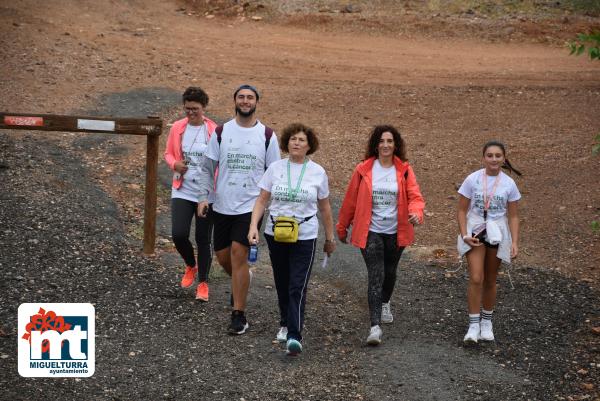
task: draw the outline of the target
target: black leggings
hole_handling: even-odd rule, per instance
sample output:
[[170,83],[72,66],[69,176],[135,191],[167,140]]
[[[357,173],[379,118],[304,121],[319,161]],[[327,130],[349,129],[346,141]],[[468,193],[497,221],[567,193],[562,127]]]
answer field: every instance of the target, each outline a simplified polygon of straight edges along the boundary
[[196,259],[194,256],[194,250],[189,238],[192,219],[195,215],[195,240],[198,251],[198,270],[200,282],[207,281],[212,261],[211,246],[211,239],[213,226],[209,211],[209,217],[204,218],[197,215],[197,203],[188,200],[177,198],[172,198],[172,235],[173,241],[177,250],[185,262],[186,266],[192,267],[196,266]]
[[397,234],[387,234],[377,233],[369,231],[367,241],[366,248],[360,249],[368,271],[368,298],[371,326],[380,325],[381,321],[382,303],[386,303],[390,301],[395,284],[397,267],[404,248],[397,246]]

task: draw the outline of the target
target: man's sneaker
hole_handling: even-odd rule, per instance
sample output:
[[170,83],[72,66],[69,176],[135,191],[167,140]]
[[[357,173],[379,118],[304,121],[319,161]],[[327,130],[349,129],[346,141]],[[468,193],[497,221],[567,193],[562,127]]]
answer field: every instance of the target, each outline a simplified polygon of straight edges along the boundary
[[287,337],[288,331],[287,327],[282,326],[278,332],[276,336],[277,341],[280,342],[285,342],[287,341]]
[[286,354],[290,356],[295,356],[301,353],[302,351],[302,345],[298,340],[294,339],[289,339],[288,341],[287,339],[286,350]]
[[186,269],[183,277],[181,283],[181,287],[186,288],[190,287],[194,282],[198,271],[197,267],[192,268],[186,265]]
[[245,333],[249,327],[249,325],[247,321],[243,311],[233,310],[231,318],[231,323],[228,329],[229,334],[236,335],[240,335]]
[[481,340],[488,341],[494,341],[494,337],[493,330],[492,321],[487,319],[482,319],[480,323],[480,330],[479,337],[477,337]]
[[196,291],[196,299],[201,301],[208,302],[209,298],[209,288],[207,283],[206,282],[202,282],[198,284]]
[[476,323],[468,325],[470,326],[465,336],[463,341],[467,344],[476,344],[478,340],[480,332],[480,325]]
[[376,325],[371,327],[369,336],[367,338],[367,344],[374,346],[379,345],[381,342],[382,335],[382,331],[379,325]]
[[[246,300],[248,300],[250,293],[250,286],[252,282],[253,278],[253,274],[252,270],[249,270],[249,286],[246,298]],[[233,289],[232,292],[230,296],[230,306],[232,307],[234,306]]]
[[392,323],[393,321],[393,316],[391,311],[390,302],[388,302],[382,304],[381,322],[384,323]]

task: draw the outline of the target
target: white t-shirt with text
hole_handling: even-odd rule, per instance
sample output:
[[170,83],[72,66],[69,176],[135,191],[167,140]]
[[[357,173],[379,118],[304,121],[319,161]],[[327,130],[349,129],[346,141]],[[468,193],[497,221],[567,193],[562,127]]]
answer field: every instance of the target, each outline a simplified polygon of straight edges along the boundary
[[[497,187],[492,195],[488,212],[488,219],[497,219],[507,215],[507,203],[519,200],[521,195],[513,179],[501,171],[498,176],[486,176],[487,178],[487,193],[491,194],[496,178],[498,177],[499,181]],[[470,211],[482,217],[484,212],[483,183],[482,178],[484,177],[485,169],[481,169],[470,174],[464,181],[458,191],[462,195],[471,200],[469,208]]]
[[267,151],[265,153],[265,126],[259,121],[251,128],[240,127],[234,119],[224,124],[221,141],[219,145],[216,132],[211,136],[205,156],[218,162],[219,166],[213,209],[219,213],[229,215],[237,215],[251,212],[259,192],[258,183],[265,171],[265,167],[280,159],[280,151],[275,133],[271,136]]
[[387,167],[381,166],[379,160],[375,160],[372,169],[372,215],[369,230],[374,232],[388,234],[395,234],[397,231],[398,215],[398,186],[395,166]]
[[[182,184],[179,189],[172,188],[172,198],[179,198],[188,200],[193,202],[197,202],[200,189],[199,184],[199,178],[201,174],[201,168],[204,154],[206,150],[208,141],[208,134],[206,124],[195,126],[187,124],[182,137],[182,151],[184,159],[188,161],[187,165],[188,169],[183,176]],[[214,200],[214,195],[211,191],[209,195],[209,201],[211,204]]]
[[[273,235],[273,224],[271,219],[280,216],[293,217],[300,221],[309,216],[313,217],[299,225],[299,234],[298,239],[303,240],[317,238],[319,226],[316,214],[318,210],[318,200],[324,199],[329,196],[328,176],[322,166],[310,160],[308,161],[296,198],[290,199],[287,168],[289,159],[285,158],[271,164],[258,184],[260,188],[272,194],[269,210],[270,215],[266,221],[265,234]],[[296,188],[304,164],[290,162],[290,178],[292,190]]]

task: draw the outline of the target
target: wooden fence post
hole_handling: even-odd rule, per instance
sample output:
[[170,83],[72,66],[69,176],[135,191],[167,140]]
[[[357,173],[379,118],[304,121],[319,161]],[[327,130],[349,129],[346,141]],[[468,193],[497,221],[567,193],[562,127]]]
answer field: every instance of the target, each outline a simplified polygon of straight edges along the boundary
[[[147,135],[146,170],[145,198],[144,215],[144,241],[143,252],[147,254],[154,254],[156,235],[156,219],[157,197],[157,177],[158,165],[159,143],[159,135]],[[150,116],[147,118],[159,118]]]

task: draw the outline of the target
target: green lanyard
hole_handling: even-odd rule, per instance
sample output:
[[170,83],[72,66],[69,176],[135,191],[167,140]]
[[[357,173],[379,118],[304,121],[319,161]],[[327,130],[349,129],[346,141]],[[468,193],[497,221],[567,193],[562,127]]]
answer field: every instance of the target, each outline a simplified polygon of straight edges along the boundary
[[308,160],[309,159],[305,158],[301,172],[295,189],[293,191],[292,188],[291,181],[290,166],[290,162],[288,158],[287,167],[288,189],[288,194],[289,200],[293,202],[296,198],[297,194],[300,189],[302,179],[306,169],[306,167]]

